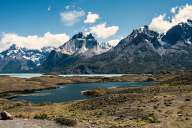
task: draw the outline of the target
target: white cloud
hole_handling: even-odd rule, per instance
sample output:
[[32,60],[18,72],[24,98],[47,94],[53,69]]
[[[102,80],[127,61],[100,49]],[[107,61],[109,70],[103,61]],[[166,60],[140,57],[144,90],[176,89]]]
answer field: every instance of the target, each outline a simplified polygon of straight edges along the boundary
[[159,16],[154,18],[150,24],[149,27],[151,30],[157,31],[161,33],[163,33],[167,31],[168,29],[172,27],[172,25],[170,21],[165,20],[165,16],[166,16],[164,13],[163,15],[159,15]]
[[52,7],[50,6],[48,6],[47,10],[50,11],[51,11]]
[[0,43],[1,47],[0,46],[0,51],[7,49],[11,44],[16,44],[17,46],[24,47],[31,49],[41,49],[43,47],[50,46],[57,47],[61,45],[67,41],[69,40],[69,36],[66,34],[65,33],[61,34],[51,34],[50,32],[46,32],[42,37],[36,36],[38,35],[21,36],[15,33],[3,33],[1,37]]
[[115,46],[121,41],[118,39],[112,39],[114,40],[109,40],[108,43],[109,45],[114,47]]
[[90,12],[88,12],[88,14],[85,20],[84,19],[84,23],[88,23],[91,24],[96,22],[96,19],[97,21],[100,17],[99,14],[94,13]]
[[65,25],[70,26],[71,26],[79,21],[81,17],[83,17],[85,14],[86,13],[82,10],[77,11],[79,10],[72,10],[70,11],[65,11],[60,13],[61,20]]
[[171,9],[171,13],[175,15],[169,20],[166,19],[166,14],[162,14],[157,17],[153,18],[149,26],[150,29],[153,30],[163,33],[170,29],[172,27],[178,24],[178,23],[185,22],[189,19],[192,19],[192,5],[185,4],[187,5],[179,7],[173,8]]
[[170,12],[174,14],[177,12],[178,7],[173,7],[175,8],[172,8]]
[[66,10],[70,9],[70,5],[68,5],[64,7],[66,8],[64,9],[68,9]]
[[66,5],[65,8],[67,10],[76,10],[78,9],[83,10],[81,8],[73,4],[69,5]]
[[104,24],[99,24],[95,26],[89,28],[88,32],[91,33],[95,34],[98,38],[106,39],[114,35],[118,32],[119,28],[118,26],[113,26],[107,27],[106,23],[102,23]]

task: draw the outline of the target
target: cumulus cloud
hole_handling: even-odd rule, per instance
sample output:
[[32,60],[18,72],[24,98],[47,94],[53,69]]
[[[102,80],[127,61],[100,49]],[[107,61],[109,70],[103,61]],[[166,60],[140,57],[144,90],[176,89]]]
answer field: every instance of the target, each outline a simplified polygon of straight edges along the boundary
[[95,26],[89,28],[88,31],[89,33],[93,33],[94,34],[99,38],[106,39],[114,35],[118,32],[119,28],[118,26],[111,26],[109,27],[105,24],[107,23],[102,23],[104,24],[99,24]]
[[79,21],[81,17],[85,16],[85,12],[82,10],[72,10],[68,11],[65,11],[60,13],[60,17],[62,22],[66,25],[68,26],[72,26],[73,25]]
[[70,7],[72,6],[69,5],[65,6],[65,9],[70,9]]
[[120,42],[120,39],[112,39],[114,40],[109,40],[108,43],[109,45],[114,47],[115,46]]
[[50,4],[47,9],[49,11],[51,11],[52,8]]
[[100,17],[99,14],[94,13],[90,12],[88,12],[88,16],[87,14],[85,21],[84,19],[84,23],[87,23],[92,24],[96,22],[96,19],[97,21]]
[[41,49],[43,47],[50,46],[57,47],[61,45],[67,41],[69,40],[69,36],[66,34],[65,33],[61,34],[53,34],[49,32],[48,32],[41,36],[41,37],[36,35],[22,36],[19,35],[15,33],[3,33],[1,37],[0,42],[1,48],[0,46],[0,51],[7,49],[10,45],[15,44],[18,46],[23,47],[25,47],[31,49]]
[[66,5],[65,8],[67,10],[79,10],[77,9],[81,10],[82,10],[82,9],[74,4],[70,4],[72,5]]
[[179,7],[175,7],[173,8],[172,8],[170,12],[174,14],[177,12],[178,8]]
[[162,14],[152,19],[152,20],[149,26],[150,29],[153,30],[163,33],[170,29],[172,27],[178,24],[178,23],[185,22],[189,19],[192,19],[192,5],[186,4],[185,6],[177,7],[171,9],[170,11],[173,15],[170,20],[167,19],[166,14]]

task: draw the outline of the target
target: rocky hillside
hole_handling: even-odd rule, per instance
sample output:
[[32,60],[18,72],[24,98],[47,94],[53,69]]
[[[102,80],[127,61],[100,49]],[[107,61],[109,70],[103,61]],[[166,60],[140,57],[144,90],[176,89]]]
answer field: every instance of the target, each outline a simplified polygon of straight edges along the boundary
[[64,73],[147,73],[158,72],[164,70],[183,70],[192,68],[192,46],[191,42],[192,36],[192,21],[188,20],[188,22],[179,24],[175,26],[169,30],[164,34],[160,34],[154,31],[149,30],[147,26],[134,30],[130,35],[120,41],[118,45],[107,52],[93,57],[89,59],[79,62],[73,65],[68,68],[65,68]]
[[90,34],[86,36],[81,32],[77,34],[72,37],[69,41],[65,43],[56,50],[68,55],[79,56],[88,57],[86,58],[91,57],[92,57],[92,56],[100,54],[108,50],[107,48],[104,48],[100,46],[98,42],[94,37],[92,34]]
[[49,53],[54,49],[50,47],[42,48],[42,50],[30,49],[19,47],[14,44],[13,44],[6,50],[0,53],[0,72],[30,72],[35,70],[38,66],[42,64],[45,60],[49,54]]
[[109,45],[102,45],[96,40],[92,34],[85,35],[81,32],[75,35],[68,41],[59,47],[54,49],[52,48],[45,48],[41,50],[31,50],[24,48],[19,48],[14,45],[5,51],[0,54],[0,72],[47,72],[70,73],[151,73],[158,72],[164,70],[183,70],[192,69],[192,21],[188,19],[188,21],[184,23],[180,23],[169,30],[165,33],[161,34],[151,30],[146,26],[133,30],[132,33],[123,39],[114,47],[109,47]]
[[51,52],[43,64],[40,69],[40,71],[47,72],[59,72],[63,70],[68,67],[68,66],[78,62],[86,59],[91,58],[96,55],[102,54],[110,49],[110,47],[106,45],[106,48],[105,45],[103,45],[101,46],[91,33],[90,34],[86,36],[81,32],[72,37],[69,41],[65,43],[61,46]]

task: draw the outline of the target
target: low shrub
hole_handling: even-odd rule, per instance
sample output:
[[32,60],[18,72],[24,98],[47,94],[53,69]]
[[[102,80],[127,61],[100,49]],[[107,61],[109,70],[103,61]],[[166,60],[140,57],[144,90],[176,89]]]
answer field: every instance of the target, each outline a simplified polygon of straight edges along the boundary
[[40,113],[42,114],[35,115],[34,118],[35,119],[45,120],[48,119],[48,115],[44,113]]
[[143,120],[144,120],[150,123],[160,123],[160,122],[154,114],[149,114],[149,115],[143,118]]
[[59,117],[55,119],[56,123],[63,125],[70,126],[76,126],[77,125],[77,121],[75,120],[62,117]]

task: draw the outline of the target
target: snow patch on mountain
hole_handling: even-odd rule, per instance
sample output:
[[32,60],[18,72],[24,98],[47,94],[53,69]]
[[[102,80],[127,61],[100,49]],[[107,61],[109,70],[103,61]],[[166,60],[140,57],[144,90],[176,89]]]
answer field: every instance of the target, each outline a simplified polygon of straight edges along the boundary
[[40,65],[43,60],[44,60],[51,50],[52,50],[54,49],[49,47],[47,48],[42,48],[42,50],[33,49],[29,49],[21,47],[19,47],[14,44],[12,45],[6,50],[0,53],[1,58],[8,58],[12,59],[10,58],[15,59],[19,58],[21,59],[30,60],[36,64],[37,66]]
[[85,35],[81,32],[77,34],[72,37],[69,41],[65,43],[56,50],[56,51],[61,52],[68,55],[77,55],[87,57],[92,57],[92,56],[100,54],[105,52],[109,50],[109,47],[105,47],[99,44],[92,34],[89,34],[85,36]]

